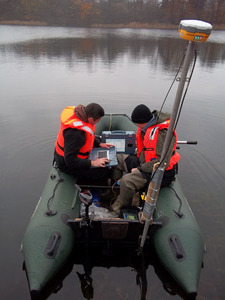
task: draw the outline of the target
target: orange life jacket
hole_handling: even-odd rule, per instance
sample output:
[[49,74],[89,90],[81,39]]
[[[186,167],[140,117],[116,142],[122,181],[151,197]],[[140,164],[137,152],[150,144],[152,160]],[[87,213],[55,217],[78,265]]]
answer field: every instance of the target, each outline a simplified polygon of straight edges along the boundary
[[81,148],[77,157],[84,159],[88,158],[88,157],[90,153],[93,148],[93,146],[95,135],[94,136],[95,129],[95,125],[91,125],[90,123],[86,123],[82,121],[75,115],[74,110],[75,106],[68,106],[62,111],[61,116],[61,126],[55,144],[55,149],[56,151],[59,155],[64,156],[64,142],[63,131],[68,128],[72,128],[82,130],[85,132],[86,141],[84,146]]
[[[137,148],[137,156],[139,157],[140,154],[142,150],[144,151],[145,161],[146,162],[153,161],[151,160],[157,159],[156,150],[157,141],[158,137],[159,130],[166,129],[168,129],[170,120],[166,120],[165,122],[155,125],[149,127],[146,131],[144,137],[144,142],[141,135],[141,130],[139,127],[136,134]],[[169,166],[166,170],[172,169],[175,164],[177,163],[180,158],[180,155],[174,150],[176,150],[177,142],[177,136],[175,131],[174,130],[175,141],[173,150],[173,154],[170,160]]]

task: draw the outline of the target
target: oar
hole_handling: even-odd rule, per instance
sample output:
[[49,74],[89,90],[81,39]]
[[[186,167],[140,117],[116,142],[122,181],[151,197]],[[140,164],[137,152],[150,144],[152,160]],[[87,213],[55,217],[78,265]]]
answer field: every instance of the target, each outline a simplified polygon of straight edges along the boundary
[[177,141],[177,144],[185,144],[196,145],[197,143],[197,141]]
[[212,28],[211,24],[205,22],[192,20],[183,20],[180,24],[179,29],[181,38],[185,39],[189,41],[184,61],[180,79],[176,95],[173,106],[169,127],[166,136],[161,156],[160,162],[154,166],[152,179],[148,187],[147,195],[142,214],[141,219],[145,220],[145,224],[141,238],[139,250],[139,253],[141,253],[143,249],[146,239],[149,227],[152,221],[154,212],[158,197],[163,176],[165,171],[167,167],[167,161],[166,163],[167,154],[173,135],[174,128],[181,102],[185,83],[187,79],[187,74],[189,69],[190,63],[194,53],[194,46],[196,41],[206,41],[211,32]]
[[[177,141],[177,145],[179,144],[180,145],[185,145],[183,144],[192,145],[196,145],[197,143],[197,141]],[[181,147],[177,146],[176,149],[181,149],[179,148]]]

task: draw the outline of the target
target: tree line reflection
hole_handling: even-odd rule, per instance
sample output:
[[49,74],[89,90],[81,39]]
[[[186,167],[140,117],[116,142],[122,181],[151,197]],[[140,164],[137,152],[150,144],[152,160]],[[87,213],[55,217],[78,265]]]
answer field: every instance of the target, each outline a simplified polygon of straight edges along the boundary
[[[6,54],[8,52],[13,53],[22,57],[29,57],[35,60],[46,58],[50,61],[53,60],[65,60],[71,65],[78,61],[89,63],[91,63],[97,59],[109,65],[116,62],[119,57],[124,56],[136,61],[140,61],[146,59],[153,68],[157,66],[159,61],[163,68],[169,71],[173,71],[177,64],[182,58],[187,45],[186,41],[180,39],[170,38],[162,38],[158,39],[154,38],[142,39],[130,38],[126,38],[108,34],[103,37],[68,38],[31,40],[26,42],[4,45],[0,45],[1,52]],[[198,59],[202,65],[212,69],[218,63],[223,63],[225,59],[225,45],[223,44],[206,42],[208,43],[196,45],[198,55]]]

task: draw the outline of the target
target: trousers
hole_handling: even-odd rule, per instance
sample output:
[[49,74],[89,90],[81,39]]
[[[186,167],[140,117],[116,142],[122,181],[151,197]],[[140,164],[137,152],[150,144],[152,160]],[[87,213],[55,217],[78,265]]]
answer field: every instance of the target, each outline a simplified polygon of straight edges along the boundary
[[[120,193],[117,198],[115,202],[112,205],[112,209],[117,212],[118,211],[122,208],[128,206],[135,205],[139,205],[139,196],[137,193],[140,189],[144,188],[145,185],[147,181],[142,175],[140,171],[138,170],[133,171],[132,173],[127,173],[130,171],[131,167],[130,166],[130,162],[127,166],[126,160],[128,159],[129,156],[125,154],[118,154],[117,157],[118,162],[118,166],[113,169],[113,175],[114,180],[118,180],[119,178],[120,189]],[[139,163],[136,157],[132,160],[132,168],[138,167]],[[122,177],[122,175],[125,171],[125,173]]]
[[[151,179],[151,174],[143,173],[137,169],[131,173],[132,168],[136,168],[140,165],[139,161],[137,157],[125,154],[118,154],[117,157],[118,162],[118,166],[113,170],[112,174],[114,181],[119,179],[120,189],[120,193],[117,197],[116,201],[112,205],[112,209],[119,213],[119,210],[124,207],[131,206],[135,206],[139,205],[139,195],[138,191],[139,191],[147,186]],[[177,172],[177,163],[172,169],[165,171],[163,177],[162,181],[161,186],[162,187],[169,185],[174,179],[175,175]]]

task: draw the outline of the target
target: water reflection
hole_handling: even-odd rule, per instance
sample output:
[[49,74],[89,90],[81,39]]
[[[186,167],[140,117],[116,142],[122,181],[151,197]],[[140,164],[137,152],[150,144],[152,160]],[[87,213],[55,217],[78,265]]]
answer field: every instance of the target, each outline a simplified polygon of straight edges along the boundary
[[[177,31],[151,30],[130,30],[126,29],[116,30],[96,30],[52,27],[0,26],[1,99],[0,126],[2,141],[0,146],[2,174],[0,178],[1,194],[1,235],[6,242],[1,245],[5,273],[0,286],[2,299],[27,299],[28,288],[26,280],[21,268],[20,242],[44,185],[52,160],[53,148],[61,110],[68,105],[82,103],[99,102],[110,113],[126,113],[130,115],[132,110],[140,101],[154,108],[159,108],[183,55],[187,43],[178,38]],[[179,151],[182,157],[179,167],[179,176],[186,196],[203,232],[208,251],[205,257],[205,267],[201,273],[199,288],[199,299],[224,299],[224,293],[224,250],[225,246],[224,225],[225,208],[224,203],[224,178],[225,163],[223,151],[225,145],[223,124],[225,107],[223,78],[225,65],[225,33],[221,31],[212,34],[206,43],[197,45],[198,55],[197,64],[178,127],[179,140],[196,139],[199,145],[192,147],[185,144]],[[131,267],[103,269],[99,266],[93,266],[91,274],[95,297],[98,292],[98,283],[102,280],[95,271],[105,273],[115,285],[104,285],[111,288],[111,294],[118,281],[120,286],[126,288],[130,279],[135,279],[136,273],[131,271]],[[55,295],[49,297],[52,299],[83,299],[77,271],[84,275],[82,267],[72,261],[65,280],[63,288]],[[163,279],[155,260],[150,258],[147,271],[148,288],[147,293],[148,299],[166,299],[171,297],[161,288],[169,279],[167,272]],[[173,293],[180,295],[175,286],[167,283],[168,288]],[[102,287],[102,296],[95,299],[119,299],[115,296],[106,297]],[[130,299],[134,299],[132,292],[136,289],[139,296],[139,288],[134,284],[128,291],[132,294]],[[123,281],[122,274],[126,274],[127,283]],[[50,296],[54,289],[49,287]]]
[[[25,42],[20,42],[13,44],[0,44],[0,49],[3,54],[9,53],[22,57],[29,57],[33,60],[47,59],[50,61],[62,60],[67,62],[71,68],[78,61],[86,62],[88,64],[98,60],[107,64],[109,69],[118,58],[128,57],[133,61],[138,61],[146,59],[154,70],[160,65],[164,69],[173,73],[178,61],[181,61],[187,43],[180,39],[170,38],[166,37],[158,39],[152,37],[148,38],[134,39],[133,37],[117,36],[109,33],[105,35],[98,37],[59,38],[41,39],[30,40]],[[202,66],[209,68],[214,68],[217,63],[225,62],[225,45],[217,43],[205,43],[203,48],[202,44],[197,44],[197,47],[199,55],[198,59]]]
[[[156,274],[167,294],[174,295],[178,295],[182,297],[182,299],[188,299],[188,297],[160,263],[151,244],[145,247],[145,252],[140,256],[137,255],[136,248],[130,246],[128,247],[122,247],[118,245],[110,246],[105,244],[96,246],[94,244],[87,249],[84,245],[77,247],[73,256],[60,273],[48,285],[40,294],[35,294],[31,296],[31,300],[41,300],[49,298],[51,294],[59,292],[63,285],[63,282],[67,276],[71,273],[73,269],[77,270],[77,266],[82,266],[83,270],[73,272],[74,276],[74,279],[78,284],[80,291],[74,291],[74,295],[83,295],[83,299],[98,299],[107,297],[112,298],[111,292],[115,294],[116,299],[133,299],[133,292],[136,291],[136,295],[136,299],[144,300],[147,299],[151,299],[151,294],[155,295],[154,286],[151,285],[151,277],[147,272],[148,268],[152,268],[155,277]],[[110,286],[111,282],[108,282],[108,278],[106,273],[109,268],[116,268],[120,282],[115,283],[115,287],[111,291]],[[127,272],[132,272],[133,282],[136,282],[136,287],[131,287],[126,278],[121,278],[121,273],[119,268],[125,268]],[[96,269],[98,269],[97,276],[94,275]],[[108,286],[108,292],[105,287]]]

